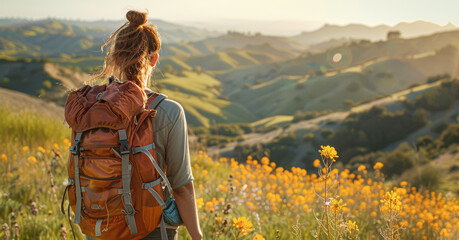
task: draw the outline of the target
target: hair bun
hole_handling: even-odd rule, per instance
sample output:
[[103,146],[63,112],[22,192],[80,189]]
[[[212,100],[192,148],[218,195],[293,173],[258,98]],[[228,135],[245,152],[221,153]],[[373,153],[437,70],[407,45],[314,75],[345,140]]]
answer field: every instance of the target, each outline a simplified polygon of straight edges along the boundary
[[139,26],[145,24],[147,21],[147,13],[131,10],[127,12],[126,17],[127,19],[130,23],[131,24],[135,26]]

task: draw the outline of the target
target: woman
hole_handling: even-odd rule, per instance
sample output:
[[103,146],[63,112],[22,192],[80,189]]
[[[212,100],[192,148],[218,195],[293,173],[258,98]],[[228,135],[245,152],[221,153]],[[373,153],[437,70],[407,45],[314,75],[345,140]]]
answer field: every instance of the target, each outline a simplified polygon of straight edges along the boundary
[[[182,220],[193,240],[203,238],[199,225],[193,180],[190,164],[186,121],[184,111],[180,104],[174,101],[166,99],[158,105],[153,125],[154,129],[154,140],[158,161],[162,169],[166,169],[167,175],[173,190],[173,195],[176,201]],[[128,22],[115,32],[102,47],[110,46],[104,63],[103,70],[95,78],[107,76],[114,76],[121,81],[132,81],[149,93],[153,92],[147,88],[150,84],[149,79],[159,57],[158,52],[161,47],[160,37],[156,27],[151,24],[146,24],[147,20],[146,13],[135,11],[129,11],[126,15]],[[169,239],[177,239],[177,228],[168,226],[167,233]],[[160,239],[160,229],[158,228],[143,239]]]

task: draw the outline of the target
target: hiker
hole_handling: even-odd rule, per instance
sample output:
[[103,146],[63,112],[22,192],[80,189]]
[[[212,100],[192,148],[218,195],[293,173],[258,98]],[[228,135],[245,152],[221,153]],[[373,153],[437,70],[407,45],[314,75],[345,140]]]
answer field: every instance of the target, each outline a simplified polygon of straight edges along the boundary
[[156,26],[147,23],[147,13],[130,10],[126,15],[128,22],[114,32],[102,47],[109,46],[102,71],[93,79],[111,76],[108,83],[102,86],[86,86],[70,94],[66,104],[66,120],[72,129],[72,143],[68,169],[69,175],[68,193],[70,206],[75,213],[75,223],[79,224],[87,239],[178,239],[178,225],[183,224],[193,240],[201,239],[202,235],[199,223],[190,161],[186,121],[183,107],[178,103],[150,90],[150,77],[159,57],[158,52],[161,47],[160,37]]

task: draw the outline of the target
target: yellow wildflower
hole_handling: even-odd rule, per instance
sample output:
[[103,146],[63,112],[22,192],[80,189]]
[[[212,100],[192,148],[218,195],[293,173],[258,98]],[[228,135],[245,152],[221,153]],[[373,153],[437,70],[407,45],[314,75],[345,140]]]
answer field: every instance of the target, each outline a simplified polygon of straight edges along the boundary
[[366,166],[364,165],[360,165],[357,170],[360,172],[362,172],[366,170]]
[[403,187],[407,186],[409,184],[405,181],[401,181],[403,182],[400,182],[400,186]]
[[352,235],[353,235],[357,232],[359,232],[359,229],[355,221],[348,220],[346,223],[347,229],[348,232]]
[[37,146],[37,150],[42,153],[46,153],[46,151],[43,147],[39,146],[38,148]]
[[254,230],[252,228],[253,225],[251,221],[250,221],[245,217],[241,217],[239,218],[233,218],[233,226],[240,230],[240,234],[244,234],[243,235]]
[[197,208],[199,209],[202,208],[202,207],[204,204],[203,198],[200,198],[196,199]]
[[264,157],[261,159],[261,163],[264,165],[268,165],[270,161],[269,161],[268,157]]
[[319,159],[315,159],[313,163],[313,165],[316,169],[317,168],[320,166],[320,160]]
[[25,152],[29,151],[29,147],[27,146],[23,146],[22,149],[23,152]]
[[0,159],[1,159],[3,163],[7,163],[8,159],[6,155],[7,154],[2,154],[0,155]]
[[37,159],[33,156],[29,156],[27,159],[28,162],[32,164],[36,163],[37,161]]
[[12,177],[14,175],[10,172],[9,172],[5,175],[8,177]]
[[372,211],[370,214],[371,219],[372,218],[376,218],[377,214],[375,211]]
[[384,198],[381,202],[383,203],[383,207],[382,205],[381,210],[383,213],[383,214],[387,216],[391,214],[399,214],[402,209],[402,204],[400,200],[400,198],[396,192],[392,191],[390,192],[386,192]]
[[212,212],[216,211],[215,210],[214,207],[214,203],[210,201],[209,201],[205,203],[205,211]]
[[203,175],[207,175],[208,173],[208,171],[207,170],[203,170],[202,173]]
[[374,166],[373,168],[376,170],[380,170],[384,165],[383,163],[379,162],[377,162]]
[[265,239],[262,235],[258,234],[254,236],[253,240],[265,240]]
[[330,206],[329,208],[334,211],[335,215],[340,211],[342,211],[343,207],[344,207],[348,204],[343,204],[343,199],[340,199],[339,201],[335,198],[334,197],[331,201]]
[[330,147],[329,145],[325,146],[321,146],[321,150],[318,150],[319,153],[325,158],[332,160],[334,162],[336,161],[335,158],[338,158],[337,152],[334,147]]
[[453,235],[454,234],[450,234],[447,229],[443,228],[442,230],[441,228],[440,235],[440,236],[447,237],[452,237]]

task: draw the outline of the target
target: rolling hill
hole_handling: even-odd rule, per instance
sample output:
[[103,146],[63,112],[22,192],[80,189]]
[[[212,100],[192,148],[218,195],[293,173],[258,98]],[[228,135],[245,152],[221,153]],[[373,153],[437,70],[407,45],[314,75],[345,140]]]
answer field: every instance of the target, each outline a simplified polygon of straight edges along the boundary
[[[365,101],[393,93],[406,88],[411,85],[424,83],[428,77],[446,73],[456,77],[459,61],[458,48],[459,31],[452,31],[411,39],[398,39],[376,43],[366,42],[348,44],[315,54],[304,55],[294,59],[239,69],[231,70],[215,76],[223,83],[224,93],[232,101],[242,104],[260,118],[278,115],[291,115],[298,111],[328,111],[343,110],[347,108],[346,104]],[[333,57],[340,54],[340,61],[333,61]]]
[[[218,154],[225,156],[233,156],[237,152],[237,148],[252,146],[259,144],[268,144],[277,138],[290,134],[294,134],[300,143],[305,134],[310,133],[314,134],[316,140],[322,138],[322,130],[336,130],[352,114],[365,112],[376,106],[382,106],[392,112],[396,112],[404,109],[403,101],[407,99],[413,99],[425,92],[431,91],[441,86],[444,80],[441,80],[436,82],[423,84],[411,87],[379,99],[357,105],[346,110],[330,112],[321,116],[310,119],[287,123],[284,121],[288,121],[288,116],[277,115],[272,117],[268,117],[253,123],[254,125],[258,125],[262,124],[261,127],[267,127],[264,125],[272,125],[273,123],[283,127],[260,133],[250,133],[242,135],[243,141],[233,142],[220,147],[214,146],[208,149],[209,155]],[[448,109],[429,114],[429,119],[426,125],[410,134],[406,137],[387,146],[383,149],[387,151],[393,151],[400,143],[405,142],[416,143],[416,139],[426,135],[438,137],[438,133],[434,133],[433,129],[441,123],[453,122],[457,122],[456,118],[459,113],[459,100],[456,99],[453,107]],[[297,166],[304,166],[302,160],[305,155],[317,148],[316,144],[310,144],[302,143],[295,147],[295,158],[287,162],[282,162],[286,167]]]
[[261,49],[268,50],[268,54],[275,52],[280,54],[284,57],[293,53],[306,49],[306,46],[298,42],[287,37],[272,36],[257,34],[248,34],[236,32],[230,32],[224,35],[186,43],[171,44],[167,46],[165,45],[161,52],[161,56],[195,56],[213,53],[230,48],[244,48],[258,51]]
[[[438,33],[432,35],[409,39],[396,39],[388,41],[372,42],[367,41],[357,42],[352,42],[316,53],[307,53],[293,59],[264,65],[260,65],[247,69],[238,69],[222,74],[216,77],[224,82],[237,80],[253,84],[257,79],[257,74],[265,80],[271,80],[280,76],[291,76],[320,75],[330,73],[334,71],[344,71],[351,67],[357,67],[378,61],[396,58],[400,59],[407,58],[416,58],[423,57],[423,54],[432,54],[441,49],[449,45],[459,48],[459,31],[452,31],[448,32]],[[332,60],[335,56],[339,56],[339,61]]]
[[172,99],[177,101],[184,107],[188,123],[193,126],[211,126],[214,120],[219,123],[238,122],[251,122],[255,120],[255,116],[241,105],[237,103],[231,102],[224,98],[221,94],[221,83],[212,77],[204,73],[183,72],[184,76],[176,76],[169,74],[165,74],[163,79],[157,79],[157,86],[161,92],[167,95]]
[[67,96],[68,91],[82,86],[84,82],[91,78],[88,74],[73,71],[65,67],[41,60],[32,60],[19,58],[21,59],[0,59],[0,87],[22,92],[34,96],[38,96],[49,101],[52,101],[58,104],[63,105]]
[[[77,21],[54,19],[48,19],[33,21],[21,21],[21,19],[0,19],[0,55],[17,56],[37,56],[56,57],[62,54],[79,54],[97,56],[103,56],[100,52],[100,47],[112,32],[125,23],[125,21]],[[196,41],[220,35],[219,33],[171,23],[159,20],[151,20],[151,22],[157,25],[160,31],[163,43],[172,43],[186,41]]]

